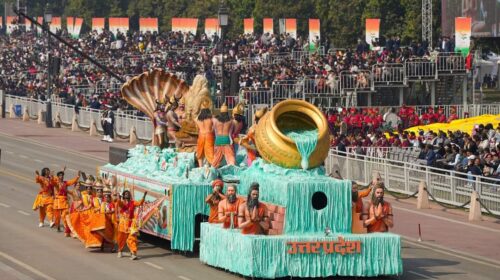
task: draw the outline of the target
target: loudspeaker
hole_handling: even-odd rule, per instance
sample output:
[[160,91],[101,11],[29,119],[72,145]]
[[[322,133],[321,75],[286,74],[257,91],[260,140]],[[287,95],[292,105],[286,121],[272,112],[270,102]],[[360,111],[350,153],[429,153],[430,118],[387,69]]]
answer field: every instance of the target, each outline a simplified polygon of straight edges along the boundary
[[121,148],[113,146],[110,146],[109,151],[109,163],[115,165],[124,162],[128,159],[128,149]]

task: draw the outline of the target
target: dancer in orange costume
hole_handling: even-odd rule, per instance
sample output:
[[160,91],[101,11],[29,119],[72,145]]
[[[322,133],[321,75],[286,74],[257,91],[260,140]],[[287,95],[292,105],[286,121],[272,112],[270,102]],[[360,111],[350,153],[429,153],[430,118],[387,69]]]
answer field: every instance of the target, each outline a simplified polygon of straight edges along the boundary
[[210,209],[209,216],[209,220],[208,218],[209,223],[218,223],[218,208],[219,202],[223,199],[225,199],[225,196],[221,193],[224,184],[222,180],[218,179],[217,179],[212,182],[213,192],[206,197],[205,202],[209,205]]
[[50,227],[54,227],[53,214],[53,206],[54,200],[53,196],[54,190],[55,178],[52,176],[49,168],[43,168],[40,174],[37,169],[35,172],[36,175],[35,180],[40,186],[40,190],[34,201],[33,206],[33,210],[39,210],[39,227],[43,227],[46,216],[50,223]]
[[54,185],[55,197],[53,206],[54,212],[55,227],[56,227],[58,232],[61,232],[60,225],[61,218],[65,228],[65,232],[67,232],[68,225],[67,224],[66,217],[68,214],[69,208],[68,199],[68,195],[74,194],[74,190],[68,190],[68,186],[72,186],[76,184],[80,177],[80,172],[78,172],[78,175],[72,179],[67,181],[64,180],[64,170],[57,173],[56,182]]
[[235,154],[231,136],[234,128],[233,122],[228,112],[228,106],[224,103],[220,109],[220,113],[217,117],[213,118],[213,125],[215,128],[215,141],[214,158],[212,162],[212,167],[218,168],[223,158],[225,159],[227,164],[231,165],[235,165]]
[[110,244],[112,253],[114,251],[115,235],[115,227],[116,219],[115,206],[111,196],[111,189],[106,186],[103,190],[104,199],[102,201],[99,213],[99,215],[103,216],[105,221],[105,228],[96,232],[101,235],[103,239],[103,242],[101,248],[103,252],[105,244]]
[[196,154],[199,166],[203,166],[203,160],[206,158],[209,163],[213,163],[214,153],[214,137],[212,116],[211,112],[209,108],[209,101],[202,102],[202,108],[196,122],[198,129],[198,134],[197,147]]
[[139,201],[134,201],[129,190],[125,190],[122,195],[122,199],[118,199],[116,204],[119,210],[119,216],[118,229],[116,241],[118,246],[118,257],[121,258],[122,256],[122,251],[126,243],[131,253],[130,259],[134,260],[137,259],[137,237],[139,229],[136,218],[135,209],[136,207],[141,206],[144,202],[147,192],[145,192],[143,198]]

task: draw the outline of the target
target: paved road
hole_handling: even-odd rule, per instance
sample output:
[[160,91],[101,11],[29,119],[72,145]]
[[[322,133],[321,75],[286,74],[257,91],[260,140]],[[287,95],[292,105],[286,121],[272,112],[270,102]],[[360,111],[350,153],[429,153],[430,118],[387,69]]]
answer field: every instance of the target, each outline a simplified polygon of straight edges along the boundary
[[[48,146],[25,141],[20,138],[14,138],[0,134],[0,149],[2,150],[0,166],[0,279],[167,279],[240,279],[242,278],[201,264],[195,256],[186,256],[170,251],[166,241],[143,237],[139,247],[140,260],[117,259],[115,254],[86,250],[78,240],[68,238],[46,227],[38,229],[38,214],[30,209],[38,187],[33,181],[33,171],[45,166],[57,170],[67,165],[68,178],[76,174],[76,170],[81,170],[93,175],[97,166],[105,163],[103,159],[89,157]],[[425,242],[403,241],[404,275],[392,279],[497,279],[500,272],[500,264],[491,263],[478,258],[446,250],[437,249],[436,246],[428,247]]]

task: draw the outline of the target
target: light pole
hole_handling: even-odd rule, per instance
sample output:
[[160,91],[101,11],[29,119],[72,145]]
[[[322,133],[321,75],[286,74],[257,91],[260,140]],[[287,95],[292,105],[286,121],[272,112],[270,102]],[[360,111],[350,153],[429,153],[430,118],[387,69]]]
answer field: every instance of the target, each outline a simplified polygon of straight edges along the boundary
[[47,71],[48,75],[47,88],[46,117],[45,119],[46,127],[52,127],[52,126],[51,99],[50,101],[51,95],[51,63],[50,40],[50,34],[48,30],[50,30],[50,24],[52,20],[52,13],[49,4],[47,3],[44,13],[44,23],[47,30]]
[[221,94],[223,99],[223,103],[225,101],[224,74],[224,29],[227,25],[228,27],[228,22],[229,12],[225,4],[225,1],[222,0],[220,3],[218,13],[218,24],[220,29],[220,33],[221,55]]

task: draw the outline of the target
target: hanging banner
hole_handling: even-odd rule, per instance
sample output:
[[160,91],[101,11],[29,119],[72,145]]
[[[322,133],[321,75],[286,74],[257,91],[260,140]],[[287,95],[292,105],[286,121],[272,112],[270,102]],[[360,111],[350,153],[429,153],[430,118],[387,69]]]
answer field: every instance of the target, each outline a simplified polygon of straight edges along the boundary
[[184,33],[189,32],[193,34],[196,34],[198,23],[198,19],[196,18],[172,18],[172,31],[177,32],[179,31]]
[[67,25],[67,29],[68,33],[73,37],[71,38],[79,38],[80,33],[82,25],[83,25],[83,19],[81,18],[67,17],[66,19]]
[[0,16],[0,29],[4,28],[3,27],[3,17]]
[[139,21],[140,31],[144,33],[148,32],[148,31],[152,33],[157,32],[158,32],[158,18],[140,18]]
[[217,34],[220,38],[220,30],[218,24],[218,18],[209,18],[205,19],[205,34],[206,34],[208,38],[210,38],[215,34]]
[[50,26],[50,31],[54,33],[61,29],[61,17],[52,17],[52,18]]
[[104,31],[105,25],[105,18],[92,18],[92,29],[93,31],[97,31],[98,34],[100,34]]
[[245,18],[244,21],[244,34],[253,34],[254,32],[254,19],[252,18]]
[[271,18],[264,18],[263,21],[263,33],[265,33],[274,34],[273,19]]
[[373,47],[372,42],[379,38],[380,23],[380,19],[371,19],[367,18],[365,22],[366,26],[364,27],[366,28],[365,33],[365,41],[370,45],[370,49],[374,48]]
[[470,46],[471,30],[471,22],[472,24],[471,18],[467,17],[456,17],[455,20],[455,51],[461,53],[464,57],[468,55]]
[[6,34],[11,34],[15,28],[17,24],[17,17],[15,16],[7,16],[6,19]]
[[[37,25],[36,29],[37,33],[39,36],[42,35],[42,28]],[[43,25],[43,17],[37,17],[36,19],[39,24],[42,25]]]
[[121,17],[120,18],[116,17],[111,17],[107,20],[109,20],[109,31],[113,33],[115,37],[118,33],[118,31],[122,33],[122,34],[126,34],[128,32],[129,28],[129,18]]
[[292,37],[296,39],[297,33],[297,24],[296,19],[285,19],[285,33],[287,33]]
[[319,44],[321,38],[320,35],[320,20],[318,19],[309,19],[309,39],[310,51],[316,51]]

